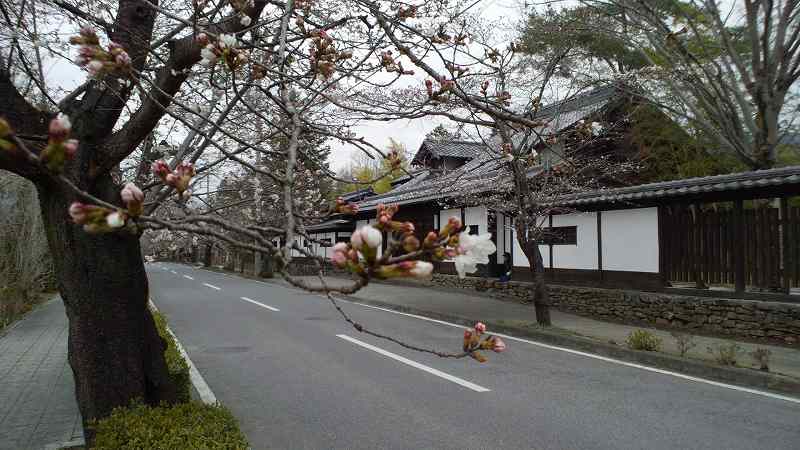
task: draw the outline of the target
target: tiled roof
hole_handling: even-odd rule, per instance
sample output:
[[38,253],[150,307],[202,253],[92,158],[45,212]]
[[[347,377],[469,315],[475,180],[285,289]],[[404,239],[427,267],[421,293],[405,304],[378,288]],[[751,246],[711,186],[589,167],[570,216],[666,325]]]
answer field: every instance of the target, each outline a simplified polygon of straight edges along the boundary
[[485,153],[485,143],[459,140],[441,140],[425,139],[419,150],[412,160],[412,163],[423,163],[417,159],[422,157],[425,153],[429,152],[433,158],[452,157],[450,158],[472,159],[478,157],[483,153]]
[[354,228],[354,224],[352,220],[346,219],[333,219],[306,227],[307,231],[317,232],[326,231],[352,231]]
[[777,186],[794,186],[800,189],[800,165],[779,168],[677,180],[619,188],[599,190],[562,196],[553,200],[552,204],[562,206],[575,206],[599,203],[608,203],[668,198],[674,198],[729,191],[737,191]]
[[548,120],[549,122],[543,131],[552,132],[558,132],[566,128],[598,111],[620,96],[620,90],[617,86],[609,85],[609,86],[598,88],[584,94],[577,95],[559,102],[545,106],[539,111],[535,117],[536,120]]

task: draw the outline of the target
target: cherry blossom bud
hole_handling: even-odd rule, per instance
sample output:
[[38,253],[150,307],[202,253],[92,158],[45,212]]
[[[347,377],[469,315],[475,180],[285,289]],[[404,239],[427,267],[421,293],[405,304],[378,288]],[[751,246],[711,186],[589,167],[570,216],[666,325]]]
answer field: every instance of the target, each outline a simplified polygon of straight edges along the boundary
[[178,179],[178,178],[174,173],[171,173],[167,174],[164,181],[169,185],[175,185]]
[[334,265],[341,268],[346,266],[347,262],[347,257],[345,253],[336,251],[331,257],[331,260]]
[[249,27],[251,24],[252,20],[249,16],[245,15],[243,16],[242,16],[240,20],[240,24],[245,27]]
[[486,325],[485,324],[481,322],[477,322],[474,326],[476,333],[481,334],[485,333],[486,329]]
[[426,248],[431,248],[435,246],[437,241],[438,241],[438,236],[436,232],[430,231],[426,236],[423,242],[423,246]]
[[415,251],[419,249],[420,243],[418,239],[413,235],[408,235],[403,240],[403,248],[406,252],[410,253]]
[[144,200],[144,194],[134,183],[127,183],[123,188],[121,192],[121,197],[132,217],[139,216],[142,211],[142,204]]
[[495,336],[492,339],[492,346],[491,350],[495,352],[500,353],[506,350],[506,344],[499,337]]
[[206,33],[202,32],[197,35],[195,39],[198,44],[203,45],[207,45],[209,41],[208,35]]
[[363,243],[370,248],[374,249],[380,246],[382,242],[382,233],[374,227],[370,226],[366,226],[361,228],[361,236]]
[[361,229],[354,231],[351,236],[351,244],[355,249],[359,249],[363,246],[363,242],[362,238]]
[[433,96],[433,84],[432,80],[428,79],[426,79],[425,82],[426,90],[429,97]]
[[454,233],[458,233],[462,227],[461,221],[455,217],[451,217],[446,225],[440,231],[441,236],[448,236]]
[[97,75],[102,71],[103,67],[103,63],[101,61],[95,60],[91,60],[86,66],[87,70],[91,76],[95,76]]
[[465,329],[464,332],[464,339],[467,340],[468,340],[472,338],[472,330],[470,329]]
[[115,61],[117,65],[122,66],[129,66],[131,63],[131,59],[127,52],[123,51],[122,51],[115,56]]
[[74,202],[69,206],[68,212],[72,220],[77,224],[83,224],[86,222],[88,215],[88,206],[80,202]]
[[70,133],[71,127],[71,123],[68,116],[60,112],[55,119],[51,120],[49,127],[49,135],[51,139],[55,141],[60,142],[66,139]]
[[420,278],[426,278],[431,276],[433,270],[433,266],[431,263],[424,261],[414,261],[415,265],[411,268],[410,273],[413,277]]
[[170,169],[166,162],[162,160],[157,160],[151,164],[151,169],[154,174],[163,180],[165,180],[165,178],[170,171]]
[[63,145],[66,157],[70,159],[74,158],[77,151],[79,145],[79,141],[75,139],[68,139]]
[[111,228],[119,228],[125,225],[125,218],[124,214],[118,211],[116,211],[111,213],[106,216],[106,224]]

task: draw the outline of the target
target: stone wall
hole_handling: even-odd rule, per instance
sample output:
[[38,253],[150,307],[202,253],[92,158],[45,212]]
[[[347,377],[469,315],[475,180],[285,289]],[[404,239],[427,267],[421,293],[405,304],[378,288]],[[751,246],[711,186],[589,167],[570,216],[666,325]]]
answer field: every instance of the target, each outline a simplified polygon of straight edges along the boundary
[[[317,275],[319,270],[314,261],[309,258],[301,257],[303,258],[293,258],[288,267],[288,271],[290,275],[298,276]],[[346,271],[335,267],[326,259],[323,264],[323,274],[347,274]]]
[[[645,324],[658,327],[682,329],[692,333],[739,337],[791,345],[800,347],[800,305],[785,303],[683,296],[671,294],[571,286],[550,285],[551,305],[557,309],[603,320]],[[469,277],[462,279],[452,275],[436,274],[429,284],[457,288],[463,288],[480,291],[493,298],[523,302],[531,300],[531,284],[519,282],[500,283],[486,278]]]

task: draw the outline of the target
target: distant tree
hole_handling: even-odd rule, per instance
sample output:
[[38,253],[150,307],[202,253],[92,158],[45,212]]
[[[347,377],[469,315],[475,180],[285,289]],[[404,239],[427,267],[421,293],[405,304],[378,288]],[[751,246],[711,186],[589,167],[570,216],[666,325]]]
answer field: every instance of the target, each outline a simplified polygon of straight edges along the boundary
[[377,194],[388,192],[392,187],[390,183],[406,173],[408,168],[408,153],[404,144],[390,137],[387,147],[387,158],[374,159],[360,153],[352,157],[351,162],[347,167],[339,171],[336,184],[332,191],[337,195],[351,192],[369,187]]

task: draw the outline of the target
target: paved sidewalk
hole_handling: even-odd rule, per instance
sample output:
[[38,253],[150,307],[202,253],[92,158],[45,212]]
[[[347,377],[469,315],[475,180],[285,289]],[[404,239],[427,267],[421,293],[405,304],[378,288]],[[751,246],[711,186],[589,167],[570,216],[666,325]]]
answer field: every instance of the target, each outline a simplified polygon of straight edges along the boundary
[[73,376],[67,360],[67,319],[60,297],[55,297],[41,305],[0,336],[0,450],[57,449],[62,443],[82,441],[81,417],[75,399]]
[[[356,293],[354,297],[441,314],[497,322],[505,325],[519,327],[537,327],[533,306],[481,296],[480,292],[467,290],[449,290],[438,287],[415,286],[410,280],[399,284],[374,282]],[[662,338],[662,352],[678,355],[675,339],[667,331],[641,326],[632,326],[596,320],[551,309],[551,319],[554,326],[578,335],[595,338],[607,342],[611,341],[624,346],[626,338],[631,331],[638,329],[646,329]],[[771,350],[770,365],[771,372],[800,378],[800,350],[777,346],[736,341],[742,349],[739,358],[739,367],[756,367],[748,353],[757,348],[765,348]],[[706,360],[714,359],[707,351],[707,347],[734,342],[733,340],[694,336],[695,347],[687,353],[688,357]],[[348,282],[340,278],[328,277],[325,281],[334,286]],[[311,283],[318,283],[317,277],[305,277]]]

